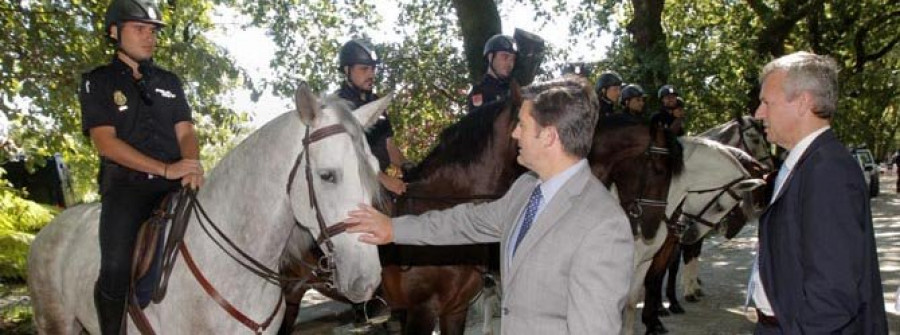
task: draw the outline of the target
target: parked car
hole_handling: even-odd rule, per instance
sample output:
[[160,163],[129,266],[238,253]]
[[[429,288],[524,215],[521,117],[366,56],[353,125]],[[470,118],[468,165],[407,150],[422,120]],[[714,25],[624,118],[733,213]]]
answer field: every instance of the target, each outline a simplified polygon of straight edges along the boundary
[[870,150],[865,148],[855,148],[850,151],[857,160],[862,168],[864,177],[868,187],[870,197],[876,197],[880,190],[880,169]]
[[48,157],[43,167],[38,165],[32,173],[27,170],[25,161],[21,159],[12,160],[5,163],[1,166],[6,172],[4,178],[10,182],[14,188],[27,190],[27,198],[36,202],[64,208],[74,205],[77,201],[72,186],[69,171],[60,154]]

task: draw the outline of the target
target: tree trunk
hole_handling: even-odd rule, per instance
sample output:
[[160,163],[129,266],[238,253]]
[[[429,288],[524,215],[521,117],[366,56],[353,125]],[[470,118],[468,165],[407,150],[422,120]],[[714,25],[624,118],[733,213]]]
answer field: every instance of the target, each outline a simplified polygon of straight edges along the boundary
[[501,33],[501,24],[497,6],[494,1],[478,0],[453,0],[453,5],[456,12],[463,37],[465,54],[469,72],[469,81],[474,84],[480,81],[486,70],[487,65],[483,56],[483,48],[485,43],[491,36]]
[[[655,96],[655,88],[667,83],[670,72],[670,60],[666,42],[666,38],[661,25],[661,17],[664,6],[664,0],[632,0],[634,15],[625,28],[633,36],[634,60],[639,70],[638,81],[649,95]],[[650,99],[652,108],[659,105],[658,99]]]

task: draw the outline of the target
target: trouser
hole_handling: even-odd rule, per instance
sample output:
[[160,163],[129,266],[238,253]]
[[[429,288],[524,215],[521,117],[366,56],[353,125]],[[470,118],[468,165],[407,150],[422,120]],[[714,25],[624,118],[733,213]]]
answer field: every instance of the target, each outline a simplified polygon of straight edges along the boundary
[[99,234],[99,241],[101,254],[100,271],[95,287],[95,297],[102,334],[120,335],[126,303],[129,293],[129,286],[133,249],[140,225],[148,219],[165,195],[178,189],[180,183],[176,181],[169,181],[159,177],[150,178],[147,174],[140,173],[117,166],[107,166],[101,179],[101,208]]

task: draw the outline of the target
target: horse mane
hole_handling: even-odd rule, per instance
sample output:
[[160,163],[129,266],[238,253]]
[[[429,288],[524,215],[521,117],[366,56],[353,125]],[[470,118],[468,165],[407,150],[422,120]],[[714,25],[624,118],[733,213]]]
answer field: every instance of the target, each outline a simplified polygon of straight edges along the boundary
[[426,168],[454,164],[462,166],[467,166],[479,161],[483,152],[487,149],[495,135],[494,121],[505,111],[512,108],[512,100],[503,100],[489,103],[473,109],[455,123],[444,129],[438,137],[438,141],[425,158],[410,171],[404,179],[408,182],[416,181],[422,179]]
[[659,129],[658,125],[654,124],[650,126],[651,137],[658,133],[657,132],[661,131],[665,139],[666,148],[669,152],[666,159],[667,164],[673,176],[680,175],[684,168],[684,148],[678,140],[678,138],[669,128],[663,128]]

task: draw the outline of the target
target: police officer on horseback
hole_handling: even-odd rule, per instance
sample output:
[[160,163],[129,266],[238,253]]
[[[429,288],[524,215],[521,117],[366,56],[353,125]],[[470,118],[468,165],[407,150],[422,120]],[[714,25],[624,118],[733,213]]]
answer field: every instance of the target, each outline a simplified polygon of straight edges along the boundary
[[481,82],[473,87],[469,93],[467,99],[467,105],[469,110],[489,103],[506,99],[510,93],[511,76],[516,60],[518,49],[515,39],[509,36],[498,34],[490,38],[485,44],[483,53],[488,65],[488,69]]
[[651,117],[651,125],[668,129],[677,136],[681,136],[685,134],[684,125],[683,99],[682,102],[682,109],[677,113],[679,93],[672,85],[667,84],[660,87],[658,91],[658,97],[662,104],[659,111]]
[[[606,71],[600,75],[595,85],[595,90],[597,95],[600,99],[600,117],[609,115],[615,112],[616,101],[619,101],[620,95],[622,91],[623,79],[619,74],[613,71]],[[641,96],[643,96],[643,91],[641,88]]]
[[619,101],[623,109],[624,113],[638,118],[642,120],[642,122],[646,122],[646,118],[644,114],[645,98],[645,93],[641,86],[636,84],[629,84],[622,89],[620,94]]
[[[376,69],[380,61],[372,46],[366,40],[354,39],[345,43],[341,48],[339,54],[339,65],[344,77],[341,87],[334,93],[352,103],[355,109],[370,102],[377,100],[378,96],[373,92]],[[407,185],[401,180],[386,173],[388,167],[392,165],[405,171],[409,169],[411,165],[394,143],[392,139],[394,134],[391,123],[386,114],[382,114],[377,122],[366,131],[366,138],[372,152],[378,160],[380,169],[379,178],[380,183],[389,191],[397,195],[404,194]]]
[[129,294],[132,251],[140,224],[148,218],[164,196],[184,185],[193,188],[199,188],[204,181],[202,165],[199,160],[199,143],[196,137],[190,109],[178,76],[155,65],[151,59],[157,45],[157,34],[164,25],[154,0],[114,0],[107,9],[103,34],[116,46],[115,54],[110,63],[99,67],[83,75],[79,95],[82,114],[82,132],[90,138],[100,155],[100,169],[99,178],[101,201],[99,236],[101,259],[100,272],[95,287],[94,298],[102,334],[120,334],[123,330],[125,305]]

